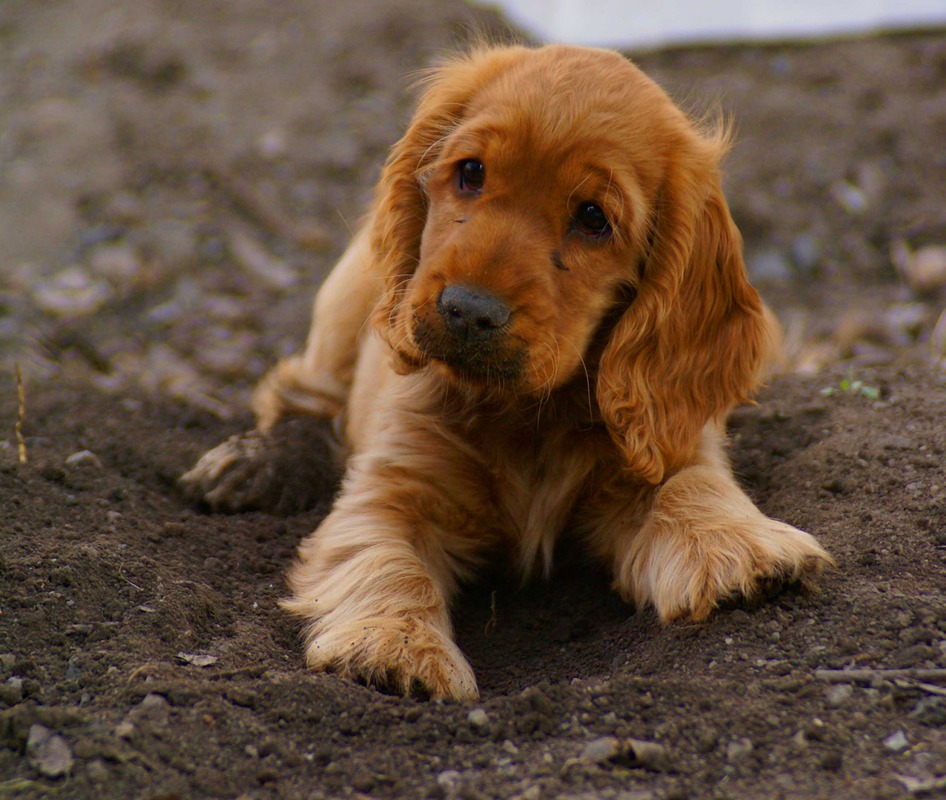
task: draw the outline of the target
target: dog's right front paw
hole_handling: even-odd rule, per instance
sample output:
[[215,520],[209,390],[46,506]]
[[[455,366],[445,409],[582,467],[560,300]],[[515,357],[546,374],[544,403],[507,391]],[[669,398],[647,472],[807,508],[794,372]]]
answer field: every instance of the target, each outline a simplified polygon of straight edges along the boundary
[[311,669],[329,672],[384,690],[404,695],[472,701],[478,698],[478,690],[473,670],[451,638],[433,625],[416,619],[375,617],[369,619],[337,620],[316,626],[318,633],[310,637],[306,649],[307,666]]
[[204,454],[193,468],[181,477],[179,483],[185,495],[192,501],[206,503],[213,511],[234,512],[249,510],[262,510],[284,515],[301,512],[332,496],[337,488],[341,475],[333,441],[331,421],[323,418],[294,416],[281,419],[268,431],[253,430],[236,435]]

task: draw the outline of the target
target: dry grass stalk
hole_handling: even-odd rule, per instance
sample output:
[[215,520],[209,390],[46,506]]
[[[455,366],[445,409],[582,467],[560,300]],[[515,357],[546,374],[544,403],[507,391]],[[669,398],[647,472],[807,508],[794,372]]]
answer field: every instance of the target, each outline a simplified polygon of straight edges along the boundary
[[25,441],[22,432],[22,428],[25,418],[26,410],[25,389],[20,365],[16,363],[15,367],[17,386],[18,407],[17,410],[17,420],[15,426],[15,433],[18,447],[19,463],[26,464],[28,460]]

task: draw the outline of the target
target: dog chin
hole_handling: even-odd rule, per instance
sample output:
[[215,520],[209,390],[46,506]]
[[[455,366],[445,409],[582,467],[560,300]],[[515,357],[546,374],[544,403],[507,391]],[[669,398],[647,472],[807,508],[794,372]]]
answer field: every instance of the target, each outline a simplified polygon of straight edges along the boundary
[[437,355],[431,354],[429,361],[447,381],[465,388],[477,388],[483,390],[506,390],[515,392],[520,391],[520,381],[523,372],[519,364],[508,360],[470,359],[444,354]]
[[470,343],[445,334],[440,334],[429,325],[419,325],[414,332],[414,339],[425,363],[436,365],[439,372],[450,382],[466,387],[478,387],[495,389],[520,386],[526,355],[523,349],[511,349],[502,345],[486,343]]

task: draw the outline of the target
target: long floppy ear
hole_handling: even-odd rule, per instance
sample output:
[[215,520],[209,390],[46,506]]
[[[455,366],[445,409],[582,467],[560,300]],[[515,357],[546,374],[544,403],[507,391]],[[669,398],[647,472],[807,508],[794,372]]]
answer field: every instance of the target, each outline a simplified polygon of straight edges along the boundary
[[614,329],[600,360],[597,388],[598,401],[609,432],[625,456],[626,468],[647,482],[657,485],[671,472],[685,465],[695,452],[703,426],[711,420],[720,420],[737,403],[748,399],[758,383],[770,345],[770,327],[757,292],[749,285],[742,255],[742,241],[722,193],[718,167],[728,137],[722,132],[716,140],[702,140],[693,135],[672,157],[658,198],[652,242],[637,295]]
[[445,139],[461,122],[473,97],[517,61],[527,51],[520,47],[480,48],[454,59],[431,71],[421,83],[425,88],[407,132],[392,148],[377,186],[373,217],[372,245],[377,261],[375,265],[385,284],[382,298],[376,309],[373,322],[390,344],[398,338],[392,327],[396,320],[398,304],[419,262],[421,238],[426,221],[427,204],[422,182],[423,173],[438,160]]

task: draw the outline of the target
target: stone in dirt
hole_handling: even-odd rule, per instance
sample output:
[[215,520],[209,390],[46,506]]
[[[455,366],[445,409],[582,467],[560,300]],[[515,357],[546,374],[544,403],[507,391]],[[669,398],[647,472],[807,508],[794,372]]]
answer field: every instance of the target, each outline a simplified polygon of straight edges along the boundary
[[43,777],[52,778],[59,778],[69,773],[73,764],[73,756],[69,746],[64,738],[54,733],[48,728],[39,724],[35,724],[30,727],[26,745],[26,751],[30,762]]

